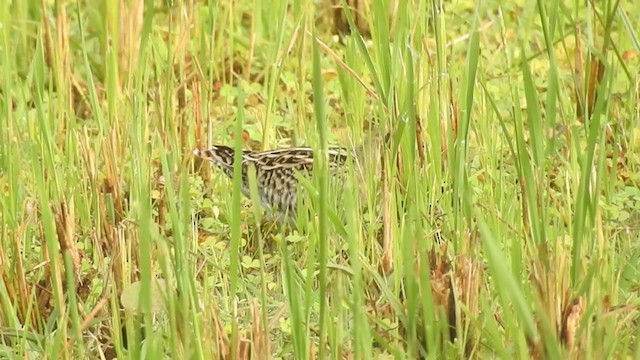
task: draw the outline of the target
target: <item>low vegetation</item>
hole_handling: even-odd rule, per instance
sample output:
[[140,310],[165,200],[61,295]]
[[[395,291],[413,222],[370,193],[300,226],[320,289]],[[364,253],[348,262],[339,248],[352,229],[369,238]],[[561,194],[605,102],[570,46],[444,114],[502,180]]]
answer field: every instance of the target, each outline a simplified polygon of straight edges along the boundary
[[[145,1],[8,1],[0,4],[0,358],[130,359],[388,359],[443,358],[640,359],[640,18],[640,3],[629,1],[451,1],[347,0]],[[308,200],[294,223],[271,222],[256,202],[240,194],[240,183],[192,154],[213,143],[254,150],[310,146],[320,155],[327,146],[344,146],[360,155],[348,164],[344,193],[327,186],[327,171],[318,171],[303,184]]]

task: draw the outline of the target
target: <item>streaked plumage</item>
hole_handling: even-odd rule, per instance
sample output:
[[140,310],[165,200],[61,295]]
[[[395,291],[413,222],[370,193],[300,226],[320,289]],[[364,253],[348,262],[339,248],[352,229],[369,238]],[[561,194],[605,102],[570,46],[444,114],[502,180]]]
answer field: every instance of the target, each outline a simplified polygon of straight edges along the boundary
[[[296,215],[298,197],[297,188],[298,180],[297,175],[310,176],[313,170],[313,151],[309,148],[289,148],[259,152],[243,150],[242,159],[242,191],[245,196],[250,196],[248,170],[251,165],[255,167],[258,192],[264,207],[268,209],[274,209],[281,215],[287,213],[291,215]],[[233,180],[234,148],[222,145],[213,145],[209,150],[194,150],[194,154],[210,161],[223,171],[229,178]],[[342,148],[329,148],[328,155],[328,165],[330,174],[334,175],[344,169],[348,156],[347,150]]]

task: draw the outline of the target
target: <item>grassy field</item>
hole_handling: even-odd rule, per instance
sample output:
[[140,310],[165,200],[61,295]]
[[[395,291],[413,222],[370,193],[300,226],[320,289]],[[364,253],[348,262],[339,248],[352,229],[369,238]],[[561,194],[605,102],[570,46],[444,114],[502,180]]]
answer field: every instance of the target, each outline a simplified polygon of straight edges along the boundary
[[[640,17],[640,1],[435,1],[369,0],[118,1],[4,0],[0,6],[0,358],[14,359],[417,359],[640,359]],[[336,145],[359,150],[357,160],[349,163],[345,192],[336,193],[328,185],[328,171],[319,170],[304,184],[309,202],[293,226],[268,221],[255,201],[241,196],[239,177],[232,180],[191,153],[215,143],[256,150],[311,145],[319,154]],[[320,170],[327,159],[316,157]]]

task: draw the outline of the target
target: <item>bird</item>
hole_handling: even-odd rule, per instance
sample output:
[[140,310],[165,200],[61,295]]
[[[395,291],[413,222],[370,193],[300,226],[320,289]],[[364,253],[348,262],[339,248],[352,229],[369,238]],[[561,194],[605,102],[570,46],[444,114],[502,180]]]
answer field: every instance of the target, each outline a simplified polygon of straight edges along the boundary
[[[265,151],[242,150],[241,182],[243,195],[250,198],[249,167],[254,166],[257,187],[262,206],[266,209],[276,213],[279,218],[286,217],[296,217],[299,194],[298,176],[310,177],[313,173],[314,161],[314,151],[308,147],[294,147]],[[209,148],[203,150],[197,149],[193,150],[194,155],[209,161],[221,170],[229,179],[233,179],[235,152],[234,148],[223,145],[213,145]],[[328,167],[331,183],[345,173],[347,161],[354,154],[341,147],[329,147],[328,152]]]

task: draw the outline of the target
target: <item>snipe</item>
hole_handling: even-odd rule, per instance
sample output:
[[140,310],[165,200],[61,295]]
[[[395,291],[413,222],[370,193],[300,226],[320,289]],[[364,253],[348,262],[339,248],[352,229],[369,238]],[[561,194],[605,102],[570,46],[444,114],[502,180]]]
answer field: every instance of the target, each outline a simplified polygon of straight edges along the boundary
[[[293,216],[297,213],[298,195],[298,176],[311,176],[313,171],[313,160],[314,154],[311,148],[292,148],[258,152],[244,150],[242,156],[242,192],[245,196],[250,197],[248,169],[251,165],[255,167],[257,188],[263,206],[269,210],[275,210],[280,216],[287,214]],[[233,180],[234,157],[235,149],[222,145],[213,145],[210,149],[204,150],[194,149],[194,155],[210,161],[223,171],[229,178]],[[348,158],[348,150],[335,147],[328,150],[328,165],[330,176],[334,177],[345,168],[345,164]]]

